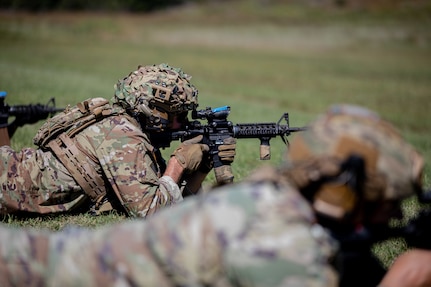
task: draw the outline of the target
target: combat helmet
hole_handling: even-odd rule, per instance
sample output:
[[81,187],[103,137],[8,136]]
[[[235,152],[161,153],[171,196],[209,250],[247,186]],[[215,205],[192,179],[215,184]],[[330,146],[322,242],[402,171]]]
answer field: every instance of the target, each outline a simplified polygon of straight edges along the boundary
[[[397,130],[389,123],[380,118],[377,114],[365,108],[352,105],[334,105],[324,114],[311,123],[306,131],[297,134],[292,141],[286,154],[287,158],[286,164],[290,171],[290,175],[299,188],[312,185],[324,179],[333,177],[342,178],[344,173],[344,181],[350,181],[350,187],[361,185],[362,194],[357,194],[356,188],[349,189],[349,185],[340,184],[338,189],[334,184],[329,188],[321,187],[313,196],[312,200],[315,209],[336,218],[342,218],[354,209],[359,200],[370,202],[398,201],[411,195],[420,188],[424,163],[423,159],[413,147],[405,141]],[[357,174],[353,177],[349,169],[358,169],[362,164],[363,176]]]
[[145,119],[144,124],[147,129],[162,130],[167,127],[169,116],[196,109],[198,105],[198,91],[190,82],[191,76],[185,73],[179,68],[175,68],[165,64],[156,65],[138,66],[137,70],[132,72],[126,77],[119,80],[115,86],[115,94],[112,100],[114,104],[121,106],[136,119]]

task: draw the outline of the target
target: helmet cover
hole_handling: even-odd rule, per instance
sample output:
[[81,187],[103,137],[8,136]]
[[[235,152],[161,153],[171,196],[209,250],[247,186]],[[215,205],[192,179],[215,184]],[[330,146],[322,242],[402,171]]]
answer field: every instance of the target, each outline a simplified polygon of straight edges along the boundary
[[191,76],[185,73],[179,68],[174,68],[164,63],[159,65],[155,65],[139,66],[137,70],[132,72],[126,77],[119,80],[115,86],[115,94],[112,101],[125,109],[133,115],[143,114],[154,122],[161,118],[167,120],[169,114],[176,114],[195,109],[198,105],[198,91],[190,82]]
[[[301,162],[313,160],[322,160],[326,163],[321,165],[330,167],[330,159],[334,159],[340,163],[352,154],[359,155],[365,160],[366,181],[364,191],[366,201],[381,198],[385,200],[399,200],[414,194],[416,186],[421,186],[421,181],[424,164],[423,159],[415,149],[403,139],[399,132],[389,123],[383,120],[375,113],[365,108],[352,105],[335,105],[309,125],[307,130],[296,135],[290,145],[287,154],[287,165],[293,167]],[[377,188],[379,195],[373,194],[367,194],[367,182],[377,178],[382,179],[374,182],[384,182]]]

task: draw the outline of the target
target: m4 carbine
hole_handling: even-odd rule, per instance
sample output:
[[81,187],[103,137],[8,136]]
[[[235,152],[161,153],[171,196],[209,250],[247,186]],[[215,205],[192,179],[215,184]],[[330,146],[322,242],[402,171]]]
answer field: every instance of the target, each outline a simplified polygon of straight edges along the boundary
[[[55,99],[51,98],[46,105],[38,104],[20,105],[16,105],[10,106],[5,103],[6,92],[0,90],[0,146],[5,145],[10,145],[10,139],[14,134],[17,128],[26,124],[32,124],[47,118],[52,115],[63,110],[63,109],[55,107]],[[10,123],[9,120],[10,117],[15,117]]]
[[[260,160],[270,160],[270,140],[275,137],[280,136],[285,144],[288,145],[287,138],[291,133],[305,130],[305,127],[289,127],[289,116],[287,112],[282,115],[278,122],[258,123],[244,123],[234,124],[227,119],[230,112],[230,106],[221,106],[223,107],[213,108],[208,107],[202,110],[194,110],[192,113],[192,121],[180,131],[170,131],[152,134],[152,139],[162,148],[169,147],[171,141],[179,140],[182,141],[193,138],[199,135],[203,135],[202,143],[207,144],[210,149],[210,155],[213,161],[216,179],[219,184],[226,183],[233,181],[233,175],[228,163],[222,162],[218,154],[218,147],[224,144],[224,140],[231,137],[240,139],[249,138],[256,138],[260,140]],[[199,119],[208,121],[203,124]],[[219,172],[222,168],[225,172]],[[285,124],[280,123],[284,120]]]

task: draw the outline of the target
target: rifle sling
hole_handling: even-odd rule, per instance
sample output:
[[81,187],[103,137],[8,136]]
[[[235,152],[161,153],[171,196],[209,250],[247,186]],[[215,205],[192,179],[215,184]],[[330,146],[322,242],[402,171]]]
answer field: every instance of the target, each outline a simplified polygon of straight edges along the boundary
[[103,178],[98,174],[96,170],[90,162],[91,160],[82,153],[72,139],[66,134],[64,133],[59,135],[57,139],[52,140],[48,144],[51,149],[60,161],[66,168],[70,172],[72,176],[90,198],[94,202],[98,202],[106,193],[106,189]]

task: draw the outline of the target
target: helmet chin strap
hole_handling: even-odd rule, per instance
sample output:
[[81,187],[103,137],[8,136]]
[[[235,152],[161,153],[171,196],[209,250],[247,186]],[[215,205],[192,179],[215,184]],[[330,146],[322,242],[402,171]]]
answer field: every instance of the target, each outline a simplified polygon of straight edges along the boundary
[[146,117],[143,124],[141,123],[142,127],[148,130],[157,131],[164,131],[169,125],[169,117],[168,113],[156,107],[155,106],[152,110],[151,115]]

